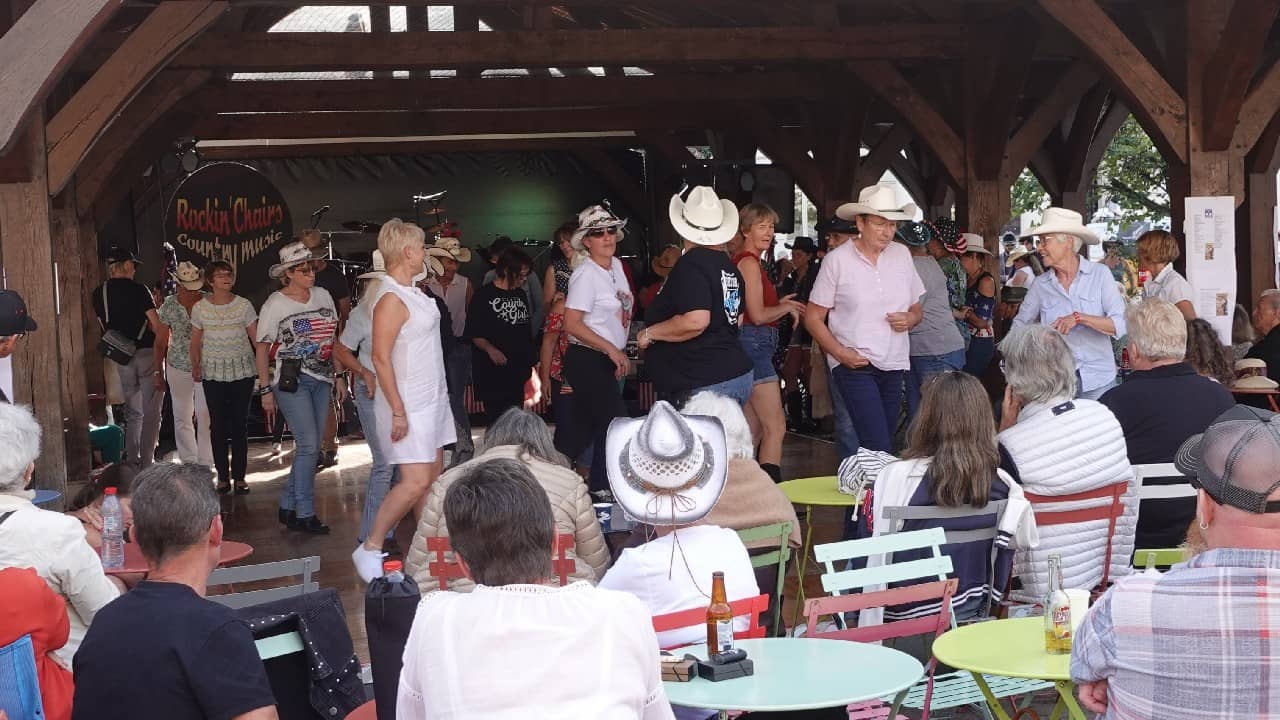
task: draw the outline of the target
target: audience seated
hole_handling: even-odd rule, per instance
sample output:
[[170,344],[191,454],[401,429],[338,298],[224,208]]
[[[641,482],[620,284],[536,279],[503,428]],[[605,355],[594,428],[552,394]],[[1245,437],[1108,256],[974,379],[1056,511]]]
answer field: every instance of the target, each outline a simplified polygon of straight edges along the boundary
[[25,489],[31,478],[40,449],[41,430],[29,409],[0,402],[0,491],[0,567],[31,567],[41,576],[53,591],[65,600],[70,629],[68,642],[55,652],[60,662],[69,669],[73,657],[95,615],[123,591],[124,585],[108,577],[103,571],[99,557],[86,541],[86,534],[79,521],[70,516],[36,507],[31,501],[33,494]]
[[[861,536],[941,527],[951,532],[996,527],[996,518],[979,514],[991,501],[1007,501],[997,527],[997,540],[943,545],[942,552],[951,557],[958,588],[951,601],[956,620],[968,620],[987,615],[993,602],[999,602],[1009,583],[1014,548],[1032,548],[1038,541],[1034,518],[1021,488],[999,466],[995,422],[985,389],[975,376],[954,370],[936,376],[924,384],[921,405],[911,426],[903,459],[885,466],[876,477],[869,503],[864,505],[857,525]],[[973,516],[939,520],[886,521],[885,507],[928,506],[972,509]],[[885,608],[884,615],[887,620],[898,620],[938,611],[937,601]],[[899,563],[931,556],[929,549],[894,553],[892,562]],[[880,612],[863,611],[859,624],[874,624]],[[882,565],[884,557],[868,558],[868,566]]]
[[1177,454],[1177,467],[1199,488],[1195,523],[1189,529],[1188,548],[1194,556],[1161,575],[1138,574],[1120,581],[1091,607],[1075,635],[1070,670],[1084,708],[1108,718],[1259,718],[1280,716],[1280,685],[1274,679],[1273,622],[1280,613],[1280,487],[1280,419],[1269,412],[1236,405],[1214,421],[1203,435],[1191,436]]
[[[575,547],[565,555],[577,559],[572,579],[597,583],[608,567],[609,553],[585,483],[570,467],[569,461],[554,448],[552,435],[545,422],[527,410],[512,408],[503,413],[486,431],[480,454],[468,462],[474,464],[495,459],[517,460],[528,468],[551,502],[557,533],[574,535]],[[419,523],[406,558],[407,567],[423,594],[439,589],[437,579],[429,573],[429,562],[435,559],[435,553],[427,551],[426,538],[451,536],[443,511],[448,488],[470,470],[465,463],[449,470],[439,477],[428,492]],[[474,585],[468,577],[451,581],[447,589],[459,592],[469,592]]]
[[443,509],[453,546],[475,587],[471,593],[435,592],[426,595],[418,608],[405,650],[397,701],[397,717],[401,720],[454,717],[479,719],[506,717],[615,718],[672,718],[672,712],[661,682],[657,641],[645,606],[625,594],[601,590],[581,580],[564,587],[548,587],[556,522],[545,490],[537,483],[527,464],[506,458],[466,462],[444,496]]
[[[998,438],[1003,452],[1002,467],[1029,493],[1058,496],[1073,494],[1126,481],[1130,484],[1124,498],[1125,510],[1116,527],[1111,548],[1110,579],[1116,579],[1129,573],[1137,516],[1137,492],[1122,430],[1113,413],[1097,401],[1076,398],[1077,382],[1072,354],[1059,332],[1045,325],[1024,325],[1013,328],[1000,345],[1007,384]],[[1013,571],[1022,584],[1014,596],[1039,600],[1046,593],[1049,555],[1061,554],[1064,587],[1090,589],[1102,580],[1107,543],[1108,521],[1094,521],[1038,527],[1040,542],[1036,548],[1017,553]],[[1110,499],[1091,500],[1085,507],[1109,504]],[[1053,509],[1063,509],[1059,503],[1046,503]]]
[[[716,417],[681,415],[669,404],[659,400],[646,417],[614,419],[607,435],[606,459],[610,485],[615,498],[627,514],[645,524],[674,530],[641,545],[624,550],[599,587],[627,592],[641,599],[653,616],[709,605],[713,571],[723,571],[729,602],[761,594],[747,550],[734,530],[714,525],[693,525],[713,510],[727,483],[727,454],[724,427]],[[705,641],[705,628],[700,625],[662,632],[657,636],[662,648]],[[735,618],[735,630],[744,631],[751,625],[748,617]]]
[[73,681],[71,671],[59,662],[54,652],[66,643],[69,633],[69,622],[64,600],[53,592],[33,569],[12,567],[0,569],[0,647],[7,646],[25,636],[30,636],[35,657],[36,670],[45,720],[70,720],[73,694]]
[[[1222,384],[1199,374],[1184,360],[1188,342],[1188,325],[1177,307],[1165,300],[1150,298],[1128,307],[1126,320],[1129,333],[1128,351],[1133,371],[1122,384],[1107,392],[1100,400],[1113,414],[1123,430],[1129,462],[1133,464],[1170,463],[1182,443],[1193,434],[1203,432],[1210,422],[1235,404],[1231,394]],[[1150,499],[1141,503],[1135,539],[1136,548],[1159,548],[1176,547],[1182,543],[1195,511],[1194,498]],[[1145,478],[1142,483],[1152,485],[1185,483],[1184,478]],[[1221,345],[1215,334],[1209,340],[1221,350]]]
[[67,514],[77,518],[83,526],[88,544],[96,550],[100,550],[101,544],[102,517],[101,508],[106,488],[115,488],[122,512],[125,537],[128,538],[133,524],[131,505],[131,488],[135,473],[131,466],[120,464],[113,464],[104,468],[102,473],[91,479],[71,500],[67,506]]
[[148,579],[99,612],[74,660],[75,697],[74,720],[124,720],[184,718],[225,718],[235,720],[276,720],[275,701],[249,627],[232,609],[205,599],[207,576],[219,563],[224,530],[212,470],[203,466],[156,463],[137,475],[133,495],[136,540],[150,568]]

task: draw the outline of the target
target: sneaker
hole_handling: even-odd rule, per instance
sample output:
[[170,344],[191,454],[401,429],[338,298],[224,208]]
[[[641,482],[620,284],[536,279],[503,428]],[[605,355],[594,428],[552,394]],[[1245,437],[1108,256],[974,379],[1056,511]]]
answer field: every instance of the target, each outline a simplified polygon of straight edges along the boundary
[[365,583],[370,583],[373,579],[382,575],[382,559],[387,554],[379,550],[369,550],[361,543],[353,552],[351,557],[357,573]]
[[303,518],[296,517],[290,521],[288,528],[291,530],[316,535],[325,535],[329,534],[330,530],[329,526],[323,524],[315,515]]
[[317,463],[317,469],[323,469],[335,466],[337,463],[337,450],[331,451],[321,451]]

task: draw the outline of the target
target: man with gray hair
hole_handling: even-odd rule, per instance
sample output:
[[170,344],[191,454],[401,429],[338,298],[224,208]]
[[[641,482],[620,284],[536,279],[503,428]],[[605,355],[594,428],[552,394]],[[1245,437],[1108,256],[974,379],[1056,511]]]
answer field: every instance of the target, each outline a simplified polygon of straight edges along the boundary
[[1270,290],[1264,292],[1256,303],[1253,319],[1254,326],[1259,335],[1259,341],[1251,347],[1246,354],[1247,358],[1263,359],[1267,365],[1267,376],[1280,383],[1280,292]]
[[1091,607],[1075,635],[1070,674],[1085,708],[1106,718],[1142,718],[1152,720],[1195,717],[1256,718],[1280,716],[1280,683],[1276,682],[1273,645],[1280,613],[1280,444],[1280,418],[1269,412],[1237,405],[1216,419],[1203,434],[1190,437],[1179,450],[1174,463],[1198,490],[1195,522],[1191,527],[1187,550],[1194,556],[1161,575],[1138,574],[1119,582]]
[[[158,463],[137,475],[132,492],[135,538],[150,568],[148,579],[100,611],[74,660],[75,697],[72,720],[126,720],[177,718],[222,718],[230,720],[277,720],[275,701],[248,625],[229,608],[205,599],[207,576],[219,563],[224,530],[213,475],[207,467]],[[121,660],[128,658],[128,672],[121,672]]]
[[[1124,432],[1129,462],[1134,465],[1172,462],[1176,451],[1188,437],[1201,432],[1217,417],[1235,404],[1230,391],[1214,380],[1200,375],[1186,362],[1187,324],[1180,310],[1168,301],[1152,297],[1130,307],[1125,314],[1129,335],[1129,357],[1134,370],[1123,383],[1104,394],[1100,402],[1113,412]],[[1135,543],[1137,548],[1174,548],[1183,542],[1189,524],[1194,516],[1195,504],[1192,498],[1147,499],[1141,503]],[[1146,485],[1181,484],[1182,478],[1143,478]]]

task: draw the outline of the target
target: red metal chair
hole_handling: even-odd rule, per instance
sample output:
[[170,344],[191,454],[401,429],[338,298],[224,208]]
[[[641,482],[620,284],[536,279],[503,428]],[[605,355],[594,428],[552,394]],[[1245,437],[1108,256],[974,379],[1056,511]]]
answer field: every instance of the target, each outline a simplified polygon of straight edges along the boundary
[[[427,552],[434,553],[434,558],[428,563],[428,573],[437,580],[440,590],[448,589],[449,581],[464,578],[465,574],[452,551],[449,537],[426,537]],[[561,586],[567,585],[570,577],[576,568],[576,559],[567,557],[567,552],[575,547],[575,537],[571,534],[558,534],[555,538],[553,563],[553,569]]]
[[[760,616],[769,610],[769,596],[768,593],[729,602],[733,617],[749,616],[751,625],[745,632],[734,631],[735,639],[753,639],[765,637],[766,627],[760,623]],[[706,605],[651,617],[655,633],[706,624]]]
[[[1108,524],[1102,579],[1094,595],[1108,588],[1114,537],[1117,521],[1124,513],[1123,497],[1131,484],[1127,480],[1093,489],[1067,495],[1044,495],[1026,492],[1025,497],[1032,504],[1036,522],[1038,527],[1107,520]],[[1103,499],[1110,498],[1110,503],[1079,509],[1054,509],[1065,503]]]

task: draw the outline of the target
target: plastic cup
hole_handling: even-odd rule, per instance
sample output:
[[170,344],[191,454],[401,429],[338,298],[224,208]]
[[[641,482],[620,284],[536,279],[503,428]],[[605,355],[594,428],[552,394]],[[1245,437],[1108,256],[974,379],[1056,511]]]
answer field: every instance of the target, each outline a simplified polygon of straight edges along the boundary
[[1071,629],[1073,637],[1078,629],[1089,607],[1090,594],[1088,590],[1080,589],[1068,589],[1065,591],[1069,600],[1071,612]]
[[611,530],[611,522],[613,507],[613,503],[594,503],[593,506],[597,519],[601,526],[602,532],[608,534]]

